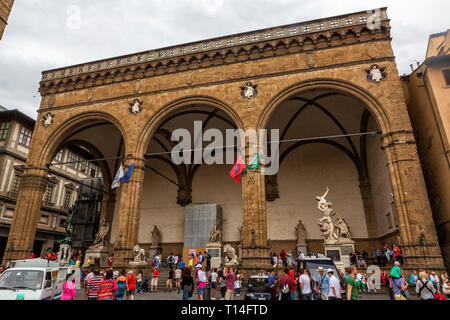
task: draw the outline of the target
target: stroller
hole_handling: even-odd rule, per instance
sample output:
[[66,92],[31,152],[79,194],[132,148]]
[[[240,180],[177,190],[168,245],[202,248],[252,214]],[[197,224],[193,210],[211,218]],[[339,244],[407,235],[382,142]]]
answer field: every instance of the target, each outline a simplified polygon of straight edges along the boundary
[[142,283],[141,288],[143,292],[149,292],[149,282],[150,280],[148,276],[146,277],[145,277]]

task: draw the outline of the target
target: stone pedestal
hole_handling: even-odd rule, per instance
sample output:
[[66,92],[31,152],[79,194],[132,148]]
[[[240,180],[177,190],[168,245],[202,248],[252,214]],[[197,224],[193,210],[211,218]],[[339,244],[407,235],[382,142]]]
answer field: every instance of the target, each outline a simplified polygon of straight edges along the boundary
[[89,259],[91,257],[93,261],[96,261],[96,258],[99,259],[101,267],[106,266],[108,265],[108,261],[110,253],[109,247],[105,246],[100,246],[102,247],[92,247],[88,248],[85,254],[84,260],[83,267],[86,267]]
[[150,246],[149,251],[149,259],[152,260],[154,255],[159,255],[161,252],[161,247],[159,246]]
[[297,255],[300,256],[302,254],[307,255],[307,245],[305,244],[301,244],[303,245],[298,245],[296,246],[297,250]]
[[62,266],[69,266],[70,262],[71,254],[71,249],[72,251],[71,245],[67,243],[64,243],[60,245],[60,248],[58,254],[58,261],[61,267]]
[[324,243],[324,247],[325,255],[333,260],[337,268],[343,272],[345,272],[345,268],[350,267],[350,261],[349,257],[351,253],[354,248],[354,241],[349,240],[345,243]]
[[211,267],[212,269],[221,267],[222,261],[222,244],[220,243],[210,243],[206,244],[206,251],[211,257]]

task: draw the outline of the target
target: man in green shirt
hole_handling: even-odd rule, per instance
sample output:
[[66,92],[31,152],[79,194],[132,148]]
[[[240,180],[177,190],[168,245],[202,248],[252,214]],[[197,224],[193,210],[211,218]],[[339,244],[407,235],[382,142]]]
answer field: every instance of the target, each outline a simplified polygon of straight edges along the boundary
[[348,270],[348,274],[349,274],[346,284],[346,292],[347,300],[358,300],[358,290],[357,283],[355,279],[356,278],[357,270],[355,266],[350,266]]

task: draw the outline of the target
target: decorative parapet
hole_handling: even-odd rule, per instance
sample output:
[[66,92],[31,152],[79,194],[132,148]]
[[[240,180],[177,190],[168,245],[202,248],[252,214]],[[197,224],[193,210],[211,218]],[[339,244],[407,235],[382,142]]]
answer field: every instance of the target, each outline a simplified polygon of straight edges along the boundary
[[[46,94],[42,84],[51,82],[58,83],[63,79],[68,78],[77,79],[81,78],[85,79],[90,77],[91,81],[97,79],[97,75],[103,76],[112,72],[113,69],[136,68],[141,65],[147,65],[151,64],[153,69],[157,69],[161,64],[169,69],[181,61],[188,64],[190,57],[195,56],[198,60],[207,55],[211,60],[218,54],[226,61],[225,52],[231,51],[237,55],[243,47],[256,46],[262,51],[266,44],[272,44],[278,41],[288,42],[292,39],[298,38],[300,42],[308,39],[317,44],[317,40],[322,37],[331,41],[332,35],[337,34],[343,39],[349,30],[353,30],[357,33],[365,29],[373,34],[377,30],[369,30],[371,21],[377,21],[389,37],[389,21],[386,8],[364,11],[338,16],[253,31],[227,36],[158,49],[76,65],[42,72],[41,94]],[[79,89],[79,85],[70,89]],[[160,74],[165,72],[154,72]]]

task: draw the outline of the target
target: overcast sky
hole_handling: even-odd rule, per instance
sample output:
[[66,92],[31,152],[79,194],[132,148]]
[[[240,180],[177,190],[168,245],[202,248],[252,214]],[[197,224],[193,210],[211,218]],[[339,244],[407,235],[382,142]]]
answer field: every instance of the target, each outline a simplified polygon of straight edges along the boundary
[[[40,102],[40,96],[37,91],[42,71],[65,66],[178,44],[274,26],[298,22],[387,6],[391,24],[392,43],[400,74],[410,72],[410,64],[424,59],[429,34],[445,31],[449,27],[450,0],[397,0],[393,1],[329,0],[73,0],[16,0],[3,38],[0,42],[0,104],[10,109],[18,109],[35,119]],[[74,16],[78,7],[80,11],[80,24]]]

